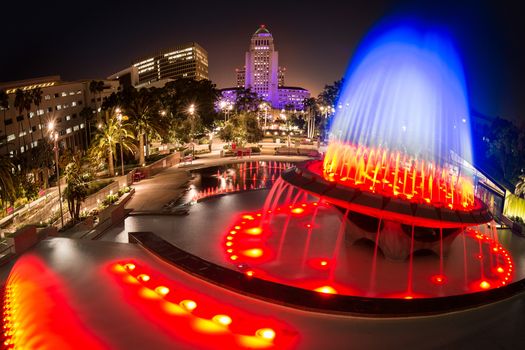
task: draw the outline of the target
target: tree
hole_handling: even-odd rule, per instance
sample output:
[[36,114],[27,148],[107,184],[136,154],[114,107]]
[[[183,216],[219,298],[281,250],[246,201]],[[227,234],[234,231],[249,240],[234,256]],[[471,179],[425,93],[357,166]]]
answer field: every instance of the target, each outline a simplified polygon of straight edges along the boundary
[[[23,115],[23,111],[25,110],[29,111],[31,109],[32,99],[30,95],[26,92],[20,89],[16,89],[15,96],[14,107],[18,109],[19,115],[23,118],[20,122],[17,116],[18,132],[18,146],[17,153],[20,153],[20,126],[23,130],[23,120],[25,119]],[[25,140],[25,137],[22,138]]]
[[5,145],[7,152],[5,153],[9,153],[9,151],[7,141],[7,127],[5,126],[6,112],[9,107],[9,100],[8,95],[4,90],[0,90],[0,109],[2,109],[3,113],[3,121],[2,125],[4,126],[4,134],[0,140],[1,144]]
[[65,175],[66,187],[64,191],[64,197],[66,198],[68,205],[68,210],[73,220],[74,221],[78,221],[80,217],[80,211],[81,203],[86,199],[88,191],[88,184],[82,172],[82,164],[80,155],[76,154],[73,161],[66,166]]
[[323,91],[318,95],[318,99],[319,104],[330,107],[335,107],[338,102],[344,83],[344,78],[340,78],[342,79],[336,81],[331,85],[325,85]]
[[44,141],[44,137],[42,125],[42,115],[38,111],[42,100],[42,96],[43,92],[42,92],[41,88],[36,88],[32,90],[31,95],[31,99],[33,104],[35,105],[37,112],[36,112],[38,116],[39,120],[40,130],[42,142]]
[[115,176],[114,165],[114,160],[116,152],[116,146],[119,142],[122,148],[132,152],[134,152],[134,146],[133,144],[134,138],[130,131],[130,125],[127,123],[120,124],[116,117],[115,110],[107,111],[106,112],[105,122],[101,123],[100,126],[96,132],[89,150],[90,157],[94,160],[99,161],[106,158],[108,162],[108,169],[110,176]]
[[487,145],[487,157],[497,166],[503,178],[510,183],[514,183],[524,166],[525,162],[525,130],[519,128],[509,121],[501,118],[495,118],[491,124],[488,134],[485,138]]
[[259,99],[258,95],[249,88],[238,88],[237,91],[236,99],[235,103],[235,107],[237,111],[257,111],[259,105],[262,101]]
[[249,143],[256,143],[262,140],[264,135],[263,131],[259,124],[257,116],[255,113],[246,113],[242,116],[243,120],[244,127],[246,131],[246,141]]
[[256,143],[263,139],[263,131],[258,122],[257,115],[253,112],[244,112],[233,117],[225,123],[224,127],[220,130],[218,135],[223,141],[228,142],[236,141],[241,144],[247,143]]
[[16,187],[16,182],[13,173],[14,166],[9,157],[2,155],[0,158],[0,201],[3,203],[9,202],[13,202],[15,197]]
[[[216,103],[219,97],[219,92],[216,88],[215,84],[208,80],[198,80],[182,78],[166,84],[164,88],[159,91],[158,95],[160,104],[159,108],[170,112],[171,116],[176,122],[188,118],[188,110],[189,106],[194,105],[197,112],[195,116],[199,119],[197,123],[202,129],[208,129],[212,127],[215,121],[219,117],[216,108]],[[197,129],[198,132],[203,131]]]
[[138,142],[139,164],[145,164],[145,151],[144,153],[145,138],[147,134],[167,138],[169,134],[169,122],[166,117],[160,113],[160,107],[158,99],[158,91],[155,89],[144,89],[137,90],[134,88],[127,88],[122,91],[120,100],[122,104],[121,107],[125,115],[129,117],[129,123],[136,136]]
[[104,82],[102,81],[98,81],[92,80],[89,85],[89,89],[90,93],[94,96],[96,109],[97,109],[97,116],[99,116],[99,107],[101,107],[102,101],[99,105],[97,102],[97,98],[96,95],[98,94],[100,99],[101,97],[101,93],[103,92],[104,88]]
[[515,187],[515,189],[514,194],[519,197],[524,197],[525,195],[525,175],[522,175],[518,176],[518,181]]
[[87,106],[83,108],[79,114],[86,122],[85,134],[86,142],[86,147],[89,146],[91,138],[92,133],[91,129],[93,117],[94,116],[96,112],[91,107]]

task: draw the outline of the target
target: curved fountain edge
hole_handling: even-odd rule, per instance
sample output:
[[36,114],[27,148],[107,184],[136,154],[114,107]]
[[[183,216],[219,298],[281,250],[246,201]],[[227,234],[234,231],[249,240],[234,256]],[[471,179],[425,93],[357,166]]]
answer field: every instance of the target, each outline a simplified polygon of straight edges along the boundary
[[443,297],[405,300],[403,299],[375,298],[322,293],[269,281],[252,276],[248,276],[241,272],[224,267],[208,261],[185,251],[166,241],[152,232],[129,232],[129,241],[136,244],[175,267],[198,278],[234,292],[284,306],[315,312],[366,317],[408,317],[432,315],[464,310],[507,299],[525,291],[525,279],[520,280],[503,287],[473,293]]

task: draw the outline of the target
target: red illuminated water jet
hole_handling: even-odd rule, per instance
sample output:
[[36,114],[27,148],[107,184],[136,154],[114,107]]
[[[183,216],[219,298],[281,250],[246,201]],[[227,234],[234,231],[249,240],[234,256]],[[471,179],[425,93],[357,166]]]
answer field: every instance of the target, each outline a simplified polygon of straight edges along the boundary
[[[483,233],[480,227],[493,219],[486,205],[475,197],[473,181],[455,165],[441,165],[385,149],[338,143],[330,144],[324,160],[307,161],[283,172],[270,191],[261,212],[244,214],[228,232],[223,242],[226,259],[248,275],[325,293],[409,299],[459,294],[496,288],[508,284],[513,274],[512,257],[498,242],[496,232]],[[360,270],[371,271],[363,274],[368,283],[350,283],[337,278],[340,251],[363,240],[371,242],[374,247],[366,267],[360,262]],[[397,282],[385,287],[378,276],[385,267],[377,262],[384,258],[405,263],[407,273],[399,277]],[[463,269],[457,268],[453,271],[445,265],[453,243],[459,235],[463,237]],[[423,279],[414,257],[420,252],[429,251],[440,258]],[[274,268],[293,255],[297,271],[310,271],[303,274],[291,273],[293,267]],[[321,254],[319,246],[329,246]]]

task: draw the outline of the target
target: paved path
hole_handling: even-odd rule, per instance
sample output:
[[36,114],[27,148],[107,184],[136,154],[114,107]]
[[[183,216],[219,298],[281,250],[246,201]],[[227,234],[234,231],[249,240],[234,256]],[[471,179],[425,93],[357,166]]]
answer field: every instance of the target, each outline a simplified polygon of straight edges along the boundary
[[143,180],[133,185],[136,191],[133,197],[126,206],[126,208],[137,212],[156,212],[161,211],[164,205],[177,198],[183,193],[186,188],[186,184],[191,178],[190,170],[206,167],[242,162],[251,160],[256,161],[270,160],[279,161],[299,161],[309,159],[305,157],[291,156],[253,156],[249,158],[245,157],[242,159],[232,157],[222,158],[218,157],[218,152],[212,153],[214,154],[201,156],[191,163],[180,164],[167,169],[151,178]]

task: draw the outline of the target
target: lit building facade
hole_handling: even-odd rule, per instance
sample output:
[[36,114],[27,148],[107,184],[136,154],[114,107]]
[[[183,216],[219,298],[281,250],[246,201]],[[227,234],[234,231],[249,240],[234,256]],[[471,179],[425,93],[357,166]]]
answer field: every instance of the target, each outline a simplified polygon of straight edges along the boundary
[[[150,57],[141,60],[133,64],[129,72],[124,71],[125,74],[129,74],[130,83],[135,86],[140,85],[145,86],[160,81],[164,81],[175,80],[179,78],[186,78],[198,80],[208,79],[208,55],[205,49],[195,42],[178,46],[170,50],[164,51]],[[117,73],[111,77],[119,76],[117,79],[121,79],[119,74]]]
[[[118,90],[118,82],[104,81],[104,90],[93,95],[89,90],[90,81],[63,82],[58,75],[28,80],[0,83],[0,89],[6,92],[8,96],[8,109],[0,109],[0,154],[8,154],[13,156],[27,151],[44,141],[49,142],[49,133],[47,129],[48,123],[53,121],[58,135],[58,141],[61,147],[70,149],[74,151],[86,148],[87,140],[86,122],[80,113],[84,107],[88,106],[95,110],[100,107],[105,97]],[[16,90],[31,92],[39,87],[42,91],[42,99],[38,106],[31,102],[30,110],[23,110],[21,114],[15,104]]]
[[273,36],[265,26],[262,24],[252,36],[249,48],[245,55],[245,64],[243,68],[236,68],[236,88],[227,88],[221,90],[223,99],[229,102],[235,102],[236,96],[237,88],[249,88],[258,95],[260,99],[266,101],[275,109],[290,109],[301,110],[304,108],[303,103],[304,99],[310,97],[309,91],[300,87],[289,87],[285,86],[285,78],[286,68],[279,66],[278,53],[275,49]]
[[260,98],[269,102],[277,101],[278,97],[279,76],[278,57],[278,53],[275,49],[272,35],[263,24],[258,29],[252,36],[250,46],[245,56],[245,87],[257,93]]

